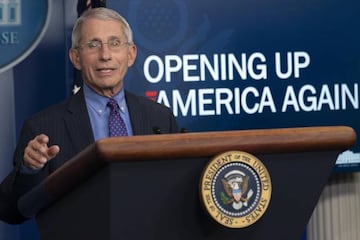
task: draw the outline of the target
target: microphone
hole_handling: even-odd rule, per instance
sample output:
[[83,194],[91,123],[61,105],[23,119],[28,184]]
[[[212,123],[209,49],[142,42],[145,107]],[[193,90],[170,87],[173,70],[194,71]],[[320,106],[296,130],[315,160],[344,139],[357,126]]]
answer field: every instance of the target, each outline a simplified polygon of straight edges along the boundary
[[187,133],[190,131],[188,129],[183,127],[183,128],[180,129],[180,133]]
[[[154,134],[163,134],[163,132],[159,127],[155,126],[152,128]],[[182,133],[188,133],[189,131],[188,129],[183,127],[184,128],[181,128],[179,132]]]
[[156,126],[155,126],[151,129],[153,129],[153,133],[156,134],[162,134],[162,132],[160,128]]

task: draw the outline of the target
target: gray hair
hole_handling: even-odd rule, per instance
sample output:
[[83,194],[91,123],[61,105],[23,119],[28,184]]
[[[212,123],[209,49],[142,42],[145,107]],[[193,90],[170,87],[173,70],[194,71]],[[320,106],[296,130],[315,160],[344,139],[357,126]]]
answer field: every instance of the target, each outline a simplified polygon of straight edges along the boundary
[[94,18],[104,20],[112,20],[120,22],[123,26],[124,33],[127,39],[128,43],[133,44],[133,34],[130,26],[124,17],[123,17],[118,13],[115,11],[108,8],[99,7],[101,8],[96,8],[90,9],[84,12],[76,21],[73,27],[71,39],[72,41],[72,48],[76,48],[80,42],[81,34],[81,29],[83,22],[87,20],[88,19]]

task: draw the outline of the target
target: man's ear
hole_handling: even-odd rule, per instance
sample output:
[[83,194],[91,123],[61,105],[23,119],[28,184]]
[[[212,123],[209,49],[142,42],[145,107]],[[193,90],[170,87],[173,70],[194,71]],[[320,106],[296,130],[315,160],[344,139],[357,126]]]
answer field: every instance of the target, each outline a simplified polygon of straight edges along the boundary
[[137,49],[136,45],[132,44],[133,45],[129,46],[128,53],[128,67],[130,67],[134,64],[137,54]]
[[69,56],[70,60],[75,68],[79,70],[81,70],[81,66],[79,58],[79,53],[77,49],[75,49],[71,48],[70,50],[69,48]]

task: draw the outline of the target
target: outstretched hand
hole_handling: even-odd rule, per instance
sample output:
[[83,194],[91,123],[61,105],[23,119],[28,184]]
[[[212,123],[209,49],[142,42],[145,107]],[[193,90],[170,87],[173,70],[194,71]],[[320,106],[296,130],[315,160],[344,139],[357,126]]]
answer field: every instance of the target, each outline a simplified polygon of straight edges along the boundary
[[24,151],[23,164],[28,167],[32,169],[40,169],[44,167],[47,162],[53,158],[59,153],[60,149],[61,148],[57,145],[48,146],[49,138],[48,136],[44,134],[40,134],[30,141]]

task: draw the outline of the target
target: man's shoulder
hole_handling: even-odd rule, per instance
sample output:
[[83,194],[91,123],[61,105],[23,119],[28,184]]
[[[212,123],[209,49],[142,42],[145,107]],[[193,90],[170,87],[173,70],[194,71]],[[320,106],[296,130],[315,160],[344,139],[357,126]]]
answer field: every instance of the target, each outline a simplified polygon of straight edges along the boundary
[[69,112],[70,111],[76,107],[80,101],[79,100],[81,97],[81,95],[71,95],[71,96],[67,98],[60,102],[50,105],[29,117],[28,120],[44,119],[53,118],[57,116],[64,115],[65,112]]
[[169,109],[168,107],[153,100],[151,100],[143,96],[140,96],[135,94],[128,91],[125,91],[126,100],[128,105],[130,105],[130,108],[133,104],[137,104],[143,106],[141,107],[157,108],[164,109]]

